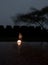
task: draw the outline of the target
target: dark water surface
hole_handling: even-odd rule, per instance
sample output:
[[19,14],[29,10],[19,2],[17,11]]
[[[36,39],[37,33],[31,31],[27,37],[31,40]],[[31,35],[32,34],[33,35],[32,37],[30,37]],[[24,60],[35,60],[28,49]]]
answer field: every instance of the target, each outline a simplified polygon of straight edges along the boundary
[[[48,42],[23,42],[23,44],[21,48],[20,47],[20,51],[19,49],[16,43],[17,42],[0,42],[0,65],[42,65],[40,64],[44,65],[48,65],[48,43],[47,45]],[[41,44],[41,43],[43,43],[42,47]]]

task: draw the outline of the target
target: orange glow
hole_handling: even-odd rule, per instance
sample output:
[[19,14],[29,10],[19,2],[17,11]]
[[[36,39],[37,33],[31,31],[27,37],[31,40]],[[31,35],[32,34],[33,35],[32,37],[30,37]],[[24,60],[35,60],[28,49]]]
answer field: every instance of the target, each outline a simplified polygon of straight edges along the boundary
[[17,42],[17,44],[20,48],[22,44],[22,34],[20,32],[19,34]]
[[23,34],[19,33],[19,39],[22,39],[22,35]]

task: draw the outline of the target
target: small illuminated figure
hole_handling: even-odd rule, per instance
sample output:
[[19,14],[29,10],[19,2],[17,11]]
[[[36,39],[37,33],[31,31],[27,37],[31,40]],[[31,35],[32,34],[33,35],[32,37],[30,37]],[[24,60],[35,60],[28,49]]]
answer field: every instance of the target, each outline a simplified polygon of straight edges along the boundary
[[18,38],[17,42],[18,50],[18,54],[20,54],[20,50],[22,45],[22,34],[20,32]]

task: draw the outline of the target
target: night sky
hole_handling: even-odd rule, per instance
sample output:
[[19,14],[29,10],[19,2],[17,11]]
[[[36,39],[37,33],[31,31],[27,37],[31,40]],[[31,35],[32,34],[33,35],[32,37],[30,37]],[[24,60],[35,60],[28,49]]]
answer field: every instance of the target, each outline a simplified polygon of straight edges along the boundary
[[34,7],[38,9],[40,9],[44,7],[44,6],[48,6],[48,0],[0,0],[0,25],[5,25],[3,26],[10,25],[14,25],[14,24],[10,17],[15,15],[16,14],[21,13],[25,13],[30,12],[30,7]]

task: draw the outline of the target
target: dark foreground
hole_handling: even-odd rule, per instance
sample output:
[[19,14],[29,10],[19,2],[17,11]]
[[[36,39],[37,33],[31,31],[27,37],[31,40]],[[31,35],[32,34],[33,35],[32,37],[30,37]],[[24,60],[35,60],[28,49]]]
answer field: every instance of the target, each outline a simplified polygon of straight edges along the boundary
[[48,48],[47,47],[43,48],[39,45],[35,46],[36,45],[31,45],[30,43],[28,44],[24,43],[26,44],[23,44],[20,50],[20,53],[18,53],[18,48],[16,44],[16,42],[0,42],[0,65],[48,65]]

